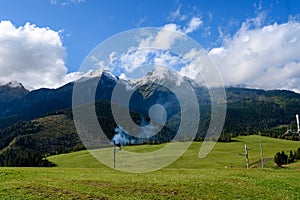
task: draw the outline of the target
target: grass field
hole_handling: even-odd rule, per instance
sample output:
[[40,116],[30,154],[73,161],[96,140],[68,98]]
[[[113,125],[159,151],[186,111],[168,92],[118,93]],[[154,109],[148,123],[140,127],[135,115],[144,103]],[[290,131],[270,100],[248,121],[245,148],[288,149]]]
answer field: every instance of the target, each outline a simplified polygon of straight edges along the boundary
[[[258,136],[237,137],[232,143],[218,143],[210,154],[205,159],[197,159],[201,143],[193,143],[186,153],[180,158],[169,166],[155,172],[136,174],[123,172],[114,170],[100,163],[86,151],[77,152],[48,157],[59,166],[53,168],[0,168],[0,199],[119,199],[300,199],[300,161],[280,169],[274,167],[273,157],[276,152],[294,150],[300,147],[300,142],[296,142],[262,137],[264,154],[266,161],[265,169],[260,169],[260,156]],[[161,147],[160,145],[129,146],[124,149],[136,152],[152,151]],[[249,151],[251,169],[245,169],[245,159],[237,154],[244,152],[244,143],[253,149]]]

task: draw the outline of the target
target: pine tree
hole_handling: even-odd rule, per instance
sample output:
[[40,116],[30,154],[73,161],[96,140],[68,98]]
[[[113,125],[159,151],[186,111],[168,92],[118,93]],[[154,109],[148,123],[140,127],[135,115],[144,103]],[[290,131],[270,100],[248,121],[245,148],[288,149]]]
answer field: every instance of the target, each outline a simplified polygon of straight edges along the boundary
[[288,157],[284,152],[284,151],[280,152],[277,152],[275,156],[274,157],[274,161],[277,165],[277,166],[281,167],[282,165],[286,165],[288,162]]
[[290,150],[290,154],[288,159],[288,163],[292,163],[295,162],[295,155],[292,150]]

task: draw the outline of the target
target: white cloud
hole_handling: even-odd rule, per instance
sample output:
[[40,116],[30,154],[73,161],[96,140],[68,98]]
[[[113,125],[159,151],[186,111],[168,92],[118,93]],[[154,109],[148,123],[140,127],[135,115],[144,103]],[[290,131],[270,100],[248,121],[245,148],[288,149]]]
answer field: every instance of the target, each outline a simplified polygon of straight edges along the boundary
[[183,32],[186,34],[188,34],[193,32],[198,29],[199,29],[199,28],[203,23],[203,21],[198,17],[193,17],[190,21],[188,25],[184,30]]
[[188,34],[193,32],[199,29],[199,28],[203,23],[203,21],[198,17],[193,17],[187,25],[186,27],[182,27],[178,25],[173,23],[167,24],[161,27],[161,28],[156,35],[151,35],[139,41],[139,48],[148,48],[148,47],[161,49],[166,50],[171,48],[172,46],[176,41],[177,40],[184,39],[183,34]]
[[[170,54],[169,51],[175,44],[181,40],[185,40],[182,30],[175,24],[166,24],[160,29],[156,32],[156,31],[151,32],[146,30],[141,32],[137,37],[138,47],[130,47],[127,52],[124,53],[119,57],[115,59],[110,59],[111,71],[119,73],[121,77],[132,78],[139,78],[144,75],[153,70],[153,66],[168,66],[173,67],[178,64],[182,64],[179,58]],[[111,57],[115,57],[115,54],[111,54]],[[116,63],[113,62],[116,61]]]
[[50,0],[50,3],[54,5],[63,6],[61,7],[67,6],[71,4],[76,4],[74,5],[79,4],[85,2],[85,0]]
[[197,30],[203,25],[203,21],[198,17],[192,17],[192,18],[189,22],[186,27],[181,27],[181,26],[174,23],[170,23],[163,26],[162,26],[160,31],[155,35],[151,35],[148,37],[141,40],[139,44],[139,48],[146,48],[148,47],[161,49],[165,50],[170,49],[175,42],[180,39],[184,39],[183,34],[188,34],[193,32]]
[[135,49],[122,54],[118,60],[116,60],[116,63],[112,63],[111,68],[113,72],[115,71],[120,72],[120,78],[127,79],[135,79],[144,76],[158,66],[167,66],[170,68],[176,68],[177,66],[181,66],[186,64],[182,59],[177,56],[169,54],[169,51],[164,51],[156,49]]
[[139,68],[147,62],[147,59],[149,51],[145,50],[147,51],[130,51],[124,54],[120,57],[121,65],[117,67],[119,67],[123,68],[127,73],[132,73],[137,69]]
[[[202,23],[200,18],[194,17],[188,24],[187,28],[182,28],[176,24],[167,24],[162,27],[156,32],[142,32],[141,34],[142,38],[138,40],[139,44],[138,47],[129,48],[128,52],[121,55],[117,64],[111,66],[117,66],[112,68],[112,71],[121,71],[121,77],[132,78],[140,77],[147,74],[147,72],[152,71],[154,66],[167,66],[174,69],[179,69],[188,63],[177,55],[172,55],[169,50],[173,48],[181,48],[177,45],[182,45],[186,38],[183,34],[194,32]],[[183,70],[182,69],[181,74],[193,78],[199,73],[194,73],[195,67],[191,64]],[[203,53],[204,52],[200,52],[200,54],[194,55],[196,57],[200,55],[202,59]],[[198,62],[200,60],[194,59]],[[187,58],[190,60],[192,58]],[[145,37],[143,36],[148,35]],[[118,68],[119,70],[115,69]]]
[[154,65],[157,66],[168,66],[170,68],[174,68],[175,66],[185,64],[183,59],[179,57],[174,55],[171,55],[170,52],[166,51],[167,52],[156,52],[156,56],[154,58]]
[[168,17],[171,21],[177,20],[177,19],[181,21],[186,20],[187,18],[187,16],[183,14],[181,14],[181,9],[182,5],[181,4],[177,7],[176,11],[171,12]]
[[[150,36],[140,41],[139,46],[139,48],[148,48],[148,47],[161,49],[165,50],[170,49],[173,44],[174,44],[175,40],[182,38],[180,34],[178,34],[178,33],[182,33],[182,32],[176,24],[166,24],[166,25],[162,27],[160,31],[154,36],[155,35],[150,35]],[[174,32],[177,32],[177,35],[176,33]]]
[[32,88],[48,87],[52,88],[60,86],[65,83],[75,79],[79,76],[79,72],[67,74],[67,69],[64,62],[65,54],[65,49],[63,46],[59,33],[48,28],[40,28],[33,24],[27,23],[24,26],[16,27],[9,21],[1,21],[0,26],[0,82],[7,82],[15,80],[21,82],[27,87]]
[[179,73],[181,76],[185,76],[195,81],[195,83],[202,85],[205,85],[210,88],[213,87],[221,87],[223,86],[223,82],[218,71],[218,70],[208,55],[208,52],[204,49],[196,48],[198,49],[192,49],[184,55],[183,54],[183,58],[189,62],[184,66],[180,69]]
[[133,23],[134,26],[139,27],[146,21],[147,21],[147,17],[146,16],[144,17],[139,19],[137,22]]
[[279,24],[275,23],[270,25],[259,28],[258,27],[254,28],[249,25],[250,22],[244,22],[239,31],[233,37],[224,39],[224,43],[222,47],[212,49],[210,52],[211,57],[218,66],[220,68],[224,81],[227,85],[246,84],[250,86],[266,89],[288,89],[300,92],[300,23],[296,21],[288,21],[287,23]]

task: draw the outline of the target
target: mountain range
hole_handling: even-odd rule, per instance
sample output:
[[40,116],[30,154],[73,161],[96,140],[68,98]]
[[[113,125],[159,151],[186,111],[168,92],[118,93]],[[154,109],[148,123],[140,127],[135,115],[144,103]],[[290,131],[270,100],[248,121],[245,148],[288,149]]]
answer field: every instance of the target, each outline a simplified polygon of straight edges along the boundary
[[[76,132],[72,117],[72,97],[74,81],[56,89],[41,88],[37,90],[29,91],[19,82],[11,82],[0,87],[0,166],[23,166],[36,165],[40,166],[49,165],[43,157],[52,154],[79,150],[84,148]],[[141,79],[133,81],[122,80],[108,71],[89,72],[75,83],[88,90],[90,84],[97,84],[95,99],[97,117],[108,138],[112,139],[116,133],[115,129],[117,125],[110,110],[112,93],[117,83],[120,83],[124,91],[135,90],[129,102],[130,115],[135,123],[140,124],[149,121],[149,110],[152,105],[159,104],[164,106],[167,112],[167,121],[163,129],[155,136],[144,142],[166,142],[172,140],[180,123],[180,105],[172,91],[162,85],[163,81],[177,81],[178,77],[174,74],[167,71],[163,73],[154,70]],[[243,134],[252,134],[261,131],[265,134],[272,134],[272,130],[280,126],[286,128],[290,126],[295,129],[295,114],[300,113],[300,94],[291,91],[277,90],[268,91],[256,89],[229,87],[226,89],[227,107],[226,119],[222,135],[220,139],[224,141],[229,140],[231,136]],[[210,120],[211,104],[209,90],[205,87],[197,84],[190,80],[185,78],[191,85],[198,99],[201,116],[196,140],[200,140],[205,136]],[[17,161],[15,155],[22,155],[23,161]],[[32,157],[36,157],[37,163],[32,162]],[[277,132],[275,136],[279,137],[281,132]]]

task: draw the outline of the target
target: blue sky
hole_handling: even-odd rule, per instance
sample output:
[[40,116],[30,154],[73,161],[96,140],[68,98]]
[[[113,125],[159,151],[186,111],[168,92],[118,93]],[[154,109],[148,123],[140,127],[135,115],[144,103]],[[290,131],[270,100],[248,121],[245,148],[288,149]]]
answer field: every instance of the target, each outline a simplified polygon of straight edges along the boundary
[[[212,56],[217,64],[224,62],[224,49],[230,51],[238,46],[235,42],[244,34],[258,38],[264,27],[278,25],[276,30],[280,31],[286,27],[281,25],[294,23],[296,32],[290,34],[298,33],[298,24],[300,16],[300,3],[296,0],[259,0],[255,1],[233,0],[229,1],[215,0],[188,0],[184,1],[174,0],[161,1],[157,0],[118,0],[35,0],[1,0],[0,5],[0,22],[7,21],[17,30],[20,26],[24,30],[48,29],[40,34],[50,35],[40,40],[44,44],[56,41],[57,46],[49,48],[51,52],[57,51],[53,58],[66,69],[58,69],[63,73],[71,75],[66,79],[62,75],[52,74],[36,82],[32,81],[33,77],[39,78],[39,74],[34,74],[29,78],[20,78],[21,75],[9,76],[10,79],[15,78],[32,88],[43,87],[56,87],[75,76],[72,72],[76,73],[84,59],[93,48],[104,40],[120,32],[139,27],[163,27],[169,24],[175,24],[177,28],[201,44]],[[298,92],[297,85],[300,81],[293,71],[294,76],[290,75],[285,78],[293,79],[294,83],[287,83],[280,86],[281,78],[276,85],[263,87],[267,84],[263,81],[253,80],[255,76],[233,81],[228,81],[227,85],[242,84],[268,89],[291,89]],[[10,62],[7,57],[0,65],[0,72],[6,76],[0,76],[0,82],[9,81],[7,74],[17,74],[16,72],[7,70],[7,66],[14,70],[18,69],[16,61]],[[299,57],[292,56],[283,63],[279,63],[283,67],[294,63],[298,68]],[[0,25],[0,34],[15,30],[6,23],[1,29]],[[2,36],[3,44],[12,47],[11,38],[6,35]],[[261,70],[275,73],[276,68],[271,67]],[[16,58],[10,53],[10,59],[15,60],[21,57]],[[16,48],[21,51],[27,44]],[[60,79],[65,79],[58,84],[53,84]],[[57,75],[57,80],[50,81],[50,79]],[[233,78],[225,76],[225,82]],[[26,49],[26,54],[35,58]],[[23,75],[32,72],[24,70]],[[51,63],[47,59],[46,63],[51,67]],[[39,73],[43,73],[45,69],[41,69]],[[298,50],[293,47],[292,52]],[[195,22],[192,28],[191,21]],[[23,27],[28,23],[27,29]],[[28,65],[34,61],[28,61]],[[22,69],[28,67],[24,65]]]

